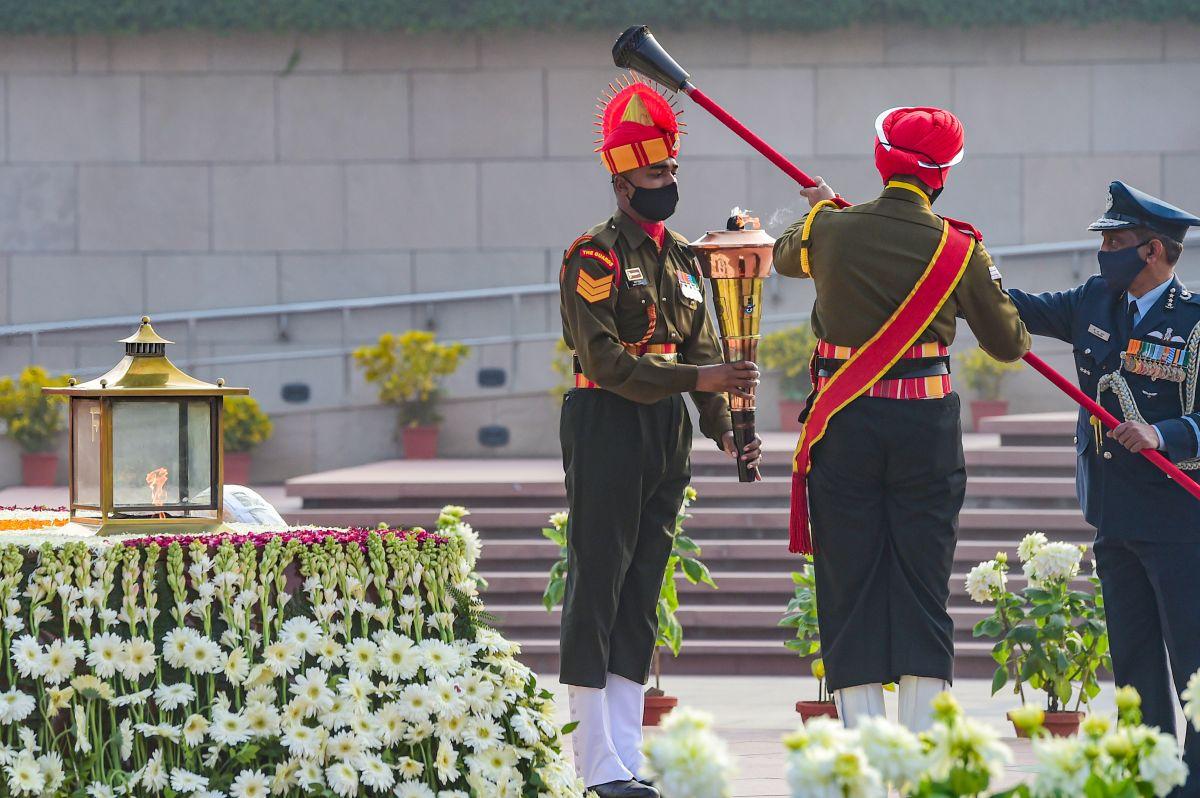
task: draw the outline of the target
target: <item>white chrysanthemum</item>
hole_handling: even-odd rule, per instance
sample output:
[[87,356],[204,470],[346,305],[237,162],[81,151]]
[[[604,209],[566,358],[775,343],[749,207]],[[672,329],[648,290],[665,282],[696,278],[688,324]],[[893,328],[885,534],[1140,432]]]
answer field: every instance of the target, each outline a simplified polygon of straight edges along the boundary
[[135,637],[123,643],[122,648],[120,668],[122,675],[131,680],[135,681],[154,672],[156,667],[156,654],[153,642],[140,637]]
[[421,654],[411,639],[393,632],[387,632],[379,636],[378,665],[379,670],[386,678],[407,681],[414,677],[421,664]]
[[29,635],[23,635],[11,643],[10,650],[10,657],[11,661],[21,675],[27,678],[36,678],[41,676],[45,669],[44,652],[42,647],[35,638]]
[[663,794],[685,796],[693,798],[726,798],[730,793],[730,782],[734,769],[725,745],[712,731],[712,717],[706,713],[685,709],[671,714],[663,724],[661,733],[647,740],[643,745],[647,766]]
[[402,756],[396,761],[395,766],[402,778],[406,780],[418,779],[423,776],[425,769],[424,763],[408,756]]
[[338,762],[326,769],[325,776],[327,784],[336,794],[345,798],[354,798],[358,793],[358,785],[359,781],[358,772],[353,765],[347,762]]
[[39,795],[45,787],[45,777],[41,768],[31,752],[24,751],[17,755],[12,763],[4,768],[8,785],[13,795]]
[[144,738],[162,738],[168,740],[173,743],[178,743],[181,737],[181,731],[179,727],[164,723],[155,724],[143,723],[137,723],[134,727]]
[[880,717],[870,717],[862,720],[857,727],[860,744],[870,763],[880,774],[883,781],[901,789],[904,785],[916,782],[924,768],[924,757],[918,738],[905,728]]
[[44,680],[49,684],[60,684],[73,676],[77,663],[76,655],[73,647],[63,640],[54,640],[45,648],[43,675]]
[[440,798],[450,793],[443,793],[437,796],[429,786],[419,782],[405,782],[398,785],[393,793],[396,798]]
[[326,746],[326,753],[328,757],[347,761],[356,761],[364,754],[364,747],[363,742],[357,733],[347,731],[339,733],[330,738]]
[[374,642],[367,638],[357,638],[351,642],[347,648],[345,656],[346,664],[348,668],[370,675],[377,669],[378,648]]
[[462,661],[457,649],[453,646],[437,639],[426,639],[419,644],[422,660],[422,666],[431,677],[454,675],[461,667]]
[[499,724],[490,718],[482,717],[476,717],[469,721],[463,736],[464,742],[475,751],[481,751],[489,748],[503,739],[503,732]]
[[451,742],[444,739],[439,742],[436,754],[434,764],[439,782],[445,784],[453,782],[461,775],[457,766],[458,762],[458,754]]
[[250,737],[249,724],[243,714],[218,708],[213,714],[213,722],[208,732],[209,737],[214,741],[222,745],[229,746],[239,745],[247,741]]
[[236,646],[223,655],[221,661],[221,670],[227,680],[235,686],[243,684],[247,678],[250,670],[249,660],[242,646]]
[[1184,703],[1184,714],[1191,722],[1195,730],[1200,731],[1200,669],[1190,677],[1185,690],[1181,694],[1181,698]]
[[528,746],[534,746],[540,741],[541,735],[536,718],[532,712],[526,708],[522,707],[515,711],[510,718],[510,726],[521,742]]
[[305,717],[312,717],[322,712],[327,712],[333,705],[334,693],[328,686],[328,674],[320,668],[309,668],[293,680],[291,691],[293,699],[302,710]]
[[152,695],[152,689],[146,689],[117,696],[109,702],[114,706],[119,707],[140,706],[144,704],[148,698]]
[[150,757],[142,771],[140,782],[141,786],[157,793],[167,787],[169,782],[169,776],[163,764],[163,749],[158,747]]
[[273,737],[278,735],[280,724],[280,712],[270,703],[256,703],[247,707],[245,713],[247,724],[252,736],[256,738]]
[[208,781],[207,777],[202,776],[181,768],[172,768],[170,775],[170,785],[172,789],[178,792],[189,793],[207,789]]
[[261,770],[243,770],[238,775],[230,789],[230,795],[234,798],[266,798],[269,794],[269,783],[267,778]]
[[991,727],[969,718],[959,718],[953,725],[937,724],[925,734],[930,744],[928,751],[928,767],[934,779],[945,780],[954,768],[962,767],[964,763],[976,773],[986,774],[991,782],[997,782],[1003,775],[1004,767],[1012,761],[1012,751],[999,740],[997,732]]
[[119,755],[122,762],[126,762],[131,758],[132,754],[134,741],[132,721],[130,718],[126,717],[119,723],[117,732],[118,736],[118,741]]
[[1178,743],[1174,736],[1152,730],[1147,735],[1151,738],[1145,745],[1139,763],[1139,774],[1142,780],[1149,783],[1156,796],[1165,796],[1175,788],[1183,785],[1187,779],[1188,770],[1181,760]]
[[1051,542],[1040,547],[1028,563],[1032,572],[1032,578],[1039,584],[1068,581],[1078,575],[1082,554],[1081,548],[1077,545],[1060,542]]
[[0,694],[0,725],[7,725],[22,721],[31,714],[37,705],[34,698],[16,689]]
[[184,683],[159,685],[154,691],[154,698],[160,710],[170,711],[185,705],[196,698],[196,691],[190,684]]
[[107,679],[115,675],[122,663],[122,639],[116,633],[101,633],[92,636],[90,643],[90,650],[86,660],[87,664],[97,676]]
[[221,670],[223,665],[223,659],[220,647],[215,641],[198,635],[190,643],[184,655],[184,667],[193,674],[202,675],[215,673]]
[[1035,776],[1031,789],[1034,796],[1040,798],[1052,798],[1063,795],[1082,795],[1084,786],[1090,775],[1089,760],[1086,755],[1084,743],[1078,738],[1039,737],[1032,742],[1035,765],[1034,770]]
[[395,776],[390,766],[378,756],[366,756],[358,763],[361,771],[360,779],[363,784],[377,791],[389,790],[395,782]]
[[310,618],[299,616],[290,619],[283,624],[281,635],[282,640],[297,647],[310,655],[316,654],[320,648],[323,640],[324,634],[319,624]]
[[63,760],[60,754],[56,752],[51,752],[37,757],[38,765],[42,772],[44,781],[43,792],[54,795],[65,781],[65,773]]
[[1047,538],[1042,532],[1034,532],[1024,536],[1020,542],[1017,549],[1018,557],[1021,562],[1027,562],[1031,560],[1041,548],[1049,542]]
[[979,603],[985,603],[996,600],[1005,590],[1006,582],[1005,576],[996,560],[992,559],[978,564],[969,571],[965,581],[966,589],[971,599]]
[[264,665],[277,677],[283,677],[288,675],[300,666],[302,649],[292,643],[281,640],[270,644],[263,653]]
[[302,758],[315,758],[321,752],[322,741],[317,729],[303,725],[285,726],[279,742],[288,749],[290,755]]
[[185,742],[193,748],[198,746],[204,741],[210,726],[209,721],[201,715],[197,714],[191,714],[185,722],[182,729]]
[[345,654],[345,649],[335,638],[326,636],[320,643],[316,655],[321,666],[328,670],[338,667],[343,661]]
[[199,635],[195,630],[187,627],[177,627],[167,632],[162,639],[163,653],[164,660],[173,668],[183,668],[186,660],[186,653],[189,646]]

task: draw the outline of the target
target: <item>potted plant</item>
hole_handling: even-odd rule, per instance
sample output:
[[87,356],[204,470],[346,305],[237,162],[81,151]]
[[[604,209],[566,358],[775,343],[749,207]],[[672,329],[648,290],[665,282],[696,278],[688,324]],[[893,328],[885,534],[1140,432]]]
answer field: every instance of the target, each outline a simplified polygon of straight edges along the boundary
[[809,665],[818,685],[816,701],[798,701],[795,706],[804,723],[814,717],[838,717],[837,709],[826,687],[824,665],[820,655],[820,640],[817,613],[817,602],[813,559],[811,555],[804,555],[805,562],[800,571],[792,573],[795,593],[778,625],[782,627],[792,627],[796,635],[785,643],[786,647],[796,652],[801,658],[814,657]]
[[1072,583],[1078,575],[1084,547],[1060,542],[1049,542],[1042,533],[1032,533],[1022,540],[1017,550],[1028,584],[1018,595],[1007,588],[1008,560],[1003,552],[971,569],[965,583],[972,600],[996,605],[992,613],[974,626],[974,637],[997,639],[991,654],[998,664],[991,683],[993,696],[1012,680],[1013,690],[1025,702],[1025,685],[1045,693],[1045,728],[1056,736],[1068,736],[1077,732],[1083,709],[1100,691],[1098,675],[1102,669],[1111,669],[1102,595],[1097,577],[1090,576],[1091,590],[1077,590]]
[[981,349],[977,347],[971,351],[958,356],[966,385],[975,394],[970,403],[973,427],[978,432],[980,423],[984,418],[1007,415],[1008,411],[1008,401],[1002,398],[1002,388],[1003,382],[1008,374],[1021,368],[1020,362],[1007,363],[996,360]]
[[[676,581],[680,574],[692,584],[702,583],[717,589],[708,569],[699,558],[702,548],[684,533],[684,522],[691,516],[686,512],[697,497],[696,491],[689,486],[677,515],[673,538],[673,547],[665,567],[657,610],[658,624],[656,644],[653,656],[654,685],[646,691],[642,725],[655,726],[679,703],[677,697],[667,695],[661,688],[661,652],[665,647],[677,658],[683,645],[683,628],[676,614],[680,605]],[[550,526],[542,529],[544,536],[559,546],[559,558],[551,568],[543,597],[543,604],[548,612],[563,601],[568,568],[567,533],[569,518],[566,512],[552,514],[549,519]]]
[[25,368],[16,380],[6,377],[0,380],[0,419],[6,423],[7,435],[15,441],[21,449],[23,485],[41,487],[55,485],[59,457],[54,450],[59,434],[66,426],[65,411],[66,397],[43,394],[42,387],[64,387],[69,383],[66,375],[52,377],[41,367],[32,365]]
[[781,398],[779,404],[781,429],[787,431],[799,431],[801,426],[798,420],[808,394],[812,387],[809,370],[812,353],[816,345],[816,338],[809,325],[807,324],[771,333],[762,338],[759,349],[760,365],[765,369],[780,374]]
[[250,478],[251,451],[272,435],[273,426],[269,417],[261,408],[258,402],[250,396],[226,396],[223,401],[224,480],[225,484],[248,485]]
[[361,347],[352,354],[356,363],[363,370],[366,380],[378,386],[380,401],[399,407],[397,429],[405,457],[409,459],[431,459],[437,455],[438,423],[442,420],[437,408],[442,395],[439,383],[442,378],[455,372],[470,348],[460,343],[439,344],[432,332],[411,330],[400,334],[384,333],[375,345]]

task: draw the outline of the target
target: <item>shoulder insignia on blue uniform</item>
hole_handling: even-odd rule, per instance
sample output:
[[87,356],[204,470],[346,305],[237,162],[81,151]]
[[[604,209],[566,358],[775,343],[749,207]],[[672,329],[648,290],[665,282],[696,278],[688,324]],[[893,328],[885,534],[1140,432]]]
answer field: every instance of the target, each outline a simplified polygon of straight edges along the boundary
[[953,227],[960,232],[973,236],[979,244],[983,242],[983,235],[979,230],[969,223],[946,216],[941,216],[941,218]]

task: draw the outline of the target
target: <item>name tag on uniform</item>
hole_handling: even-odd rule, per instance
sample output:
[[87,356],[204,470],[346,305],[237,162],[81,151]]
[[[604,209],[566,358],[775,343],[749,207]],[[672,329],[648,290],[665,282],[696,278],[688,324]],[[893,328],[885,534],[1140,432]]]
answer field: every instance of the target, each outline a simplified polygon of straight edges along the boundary
[[691,273],[681,271],[676,272],[680,287],[681,292],[685,298],[698,302],[703,302],[703,295],[696,279]]
[[625,269],[624,273],[626,278],[627,284],[631,286],[645,286],[648,282],[640,268],[633,267]]
[[1093,324],[1089,325],[1088,332],[1094,335],[1102,340],[1107,342],[1111,337],[1110,333],[1105,331]]

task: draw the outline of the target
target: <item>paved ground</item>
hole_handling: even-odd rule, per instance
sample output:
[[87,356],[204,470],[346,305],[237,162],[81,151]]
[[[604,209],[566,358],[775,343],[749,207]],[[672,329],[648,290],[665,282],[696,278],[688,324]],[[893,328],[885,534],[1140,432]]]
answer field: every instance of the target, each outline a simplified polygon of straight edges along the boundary
[[[784,778],[784,750],[780,741],[783,735],[797,727],[799,720],[794,711],[795,701],[816,696],[815,680],[807,679],[764,677],[673,676],[663,681],[663,689],[680,699],[680,705],[704,710],[715,716],[718,733],[728,744],[739,769],[732,794],[737,798],[771,798],[789,795]],[[1021,702],[1006,692],[993,698],[989,694],[990,684],[983,680],[960,680],[952,690],[970,716],[996,727],[1015,752],[1015,761],[1008,771],[1008,782],[1017,782],[1029,774],[1031,758],[1028,742],[1015,739],[1012,728],[1004,714]],[[542,684],[556,693],[562,723],[567,723],[565,689],[552,674],[541,677]],[[1097,711],[1114,712],[1111,690],[1106,687],[1094,705]],[[886,694],[889,717],[895,719],[895,695]]]

